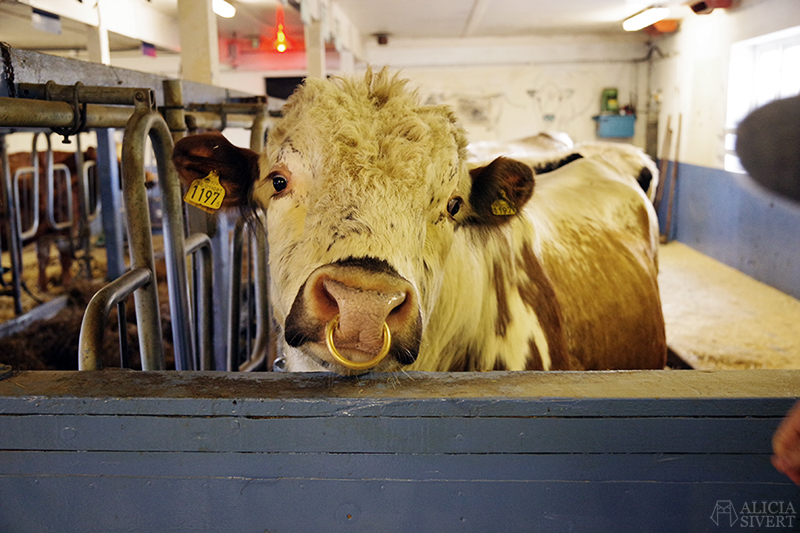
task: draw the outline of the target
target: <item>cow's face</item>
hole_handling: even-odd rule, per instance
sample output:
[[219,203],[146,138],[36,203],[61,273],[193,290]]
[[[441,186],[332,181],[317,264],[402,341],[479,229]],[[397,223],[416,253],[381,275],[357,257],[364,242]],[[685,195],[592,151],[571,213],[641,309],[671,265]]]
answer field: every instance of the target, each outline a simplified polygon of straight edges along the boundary
[[419,351],[420,339],[441,282],[437,278],[451,244],[463,198],[469,195],[469,178],[463,163],[464,138],[447,107],[419,106],[401,84],[381,74],[370,83],[309,82],[286,106],[282,121],[270,134],[267,150],[261,161],[261,175],[252,192],[256,203],[266,207],[270,252],[271,295],[275,317],[285,328],[288,367],[318,367],[333,364],[336,371],[345,371],[332,360],[324,336],[326,325],[339,314],[334,343],[350,358],[359,362],[379,353],[384,337],[384,321],[392,332],[393,346],[383,366],[412,363]]
[[[503,217],[491,215],[491,204],[501,198],[520,205],[529,198],[533,183],[529,170],[523,187],[518,188],[514,177],[501,192],[494,181],[477,171],[471,176],[464,163],[465,138],[448,107],[418,105],[415,96],[405,90],[404,85],[384,72],[357,82],[308,81],[286,104],[281,122],[271,131],[266,152],[260,158],[260,172],[248,190],[253,203],[266,208],[272,305],[275,318],[282,330],[287,370],[331,370],[344,374],[359,373],[386,348],[389,354],[373,367],[382,371],[413,362],[420,352],[424,330],[443,282],[442,273],[454,238],[462,226],[502,224]],[[176,165],[185,169],[199,165],[180,160],[188,153],[197,151],[189,137],[176,146]],[[245,168],[252,165],[252,154],[241,150]],[[346,363],[334,356],[331,342]],[[224,171],[220,180],[227,187]]]

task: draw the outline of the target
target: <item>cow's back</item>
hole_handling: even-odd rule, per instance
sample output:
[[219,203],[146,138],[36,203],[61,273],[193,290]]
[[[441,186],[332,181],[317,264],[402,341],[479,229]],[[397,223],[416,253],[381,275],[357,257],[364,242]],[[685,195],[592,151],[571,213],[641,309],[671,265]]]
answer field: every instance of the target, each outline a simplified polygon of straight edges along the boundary
[[657,263],[658,229],[655,212],[633,178],[621,174],[602,161],[594,159],[581,159],[553,172],[537,177],[535,192],[525,211],[536,231],[536,252],[553,284],[560,304],[570,353],[575,367],[588,369],[664,368],[666,353],[665,331],[657,283]]

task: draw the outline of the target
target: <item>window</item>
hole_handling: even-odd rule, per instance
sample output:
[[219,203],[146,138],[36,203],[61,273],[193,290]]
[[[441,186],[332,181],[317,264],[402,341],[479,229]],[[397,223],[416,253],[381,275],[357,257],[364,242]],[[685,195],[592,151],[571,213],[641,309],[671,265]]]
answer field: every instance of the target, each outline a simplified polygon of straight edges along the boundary
[[725,170],[744,173],[735,151],[737,126],[751,111],[771,101],[800,94],[800,26],[789,29],[733,44],[731,48],[725,140]]

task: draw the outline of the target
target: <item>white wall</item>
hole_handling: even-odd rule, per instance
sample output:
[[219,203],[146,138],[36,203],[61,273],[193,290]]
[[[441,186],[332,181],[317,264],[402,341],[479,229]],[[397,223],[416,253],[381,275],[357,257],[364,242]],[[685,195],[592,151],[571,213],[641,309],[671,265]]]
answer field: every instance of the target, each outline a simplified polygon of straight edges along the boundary
[[595,139],[595,124],[591,117],[599,113],[601,93],[605,87],[618,88],[620,104],[636,104],[639,115],[633,142],[641,146],[644,141],[644,112],[647,104],[646,65],[638,61],[647,55],[647,46],[640,35],[610,36],[574,35],[562,36],[491,39],[392,40],[384,47],[371,42],[365,46],[365,60],[376,68],[386,65],[403,73],[420,92],[423,102],[450,104],[454,108],[471,141],[488,140],[513,140],[543,131],[564,131],[577,142]]
[[[674,130],[679,112],[683,118],[679,161],[714,168],[723,168],[725,124],[728,87],[728,70],[731,43],[800,25],[800,0],[742,0],[737,7],[727,10],[715,10],[712,14],[697,16],[687,12],[679,32],[655,41],[666,57],[655,61],[651,80],[652,90],[660,92],[662,101],[660,116],[660,139],[664,138],[667,116],[671,116]],[[675,135],[670,159],[674,158]]]
[[[602,62],[576,63],[554,65],[523,65],[437,68],[403,68],[402,75],[409,78],[412,86],[418,87],[422,101],[429,103],[446,103],[454,108],[471,141],[490,140],[508,141],[532,135],[542,131],[558,131],[568,133],[575,142],[595,140],[595,123],[591,117],[599,113],[602,89],[609,87],[617,87],[621,105],[638,101],[642,106],[646,102],[644,84],[639,73],[647,70],[631,62]],[[634,141],[641,145],[644,137],[644,115],[638,118]]]

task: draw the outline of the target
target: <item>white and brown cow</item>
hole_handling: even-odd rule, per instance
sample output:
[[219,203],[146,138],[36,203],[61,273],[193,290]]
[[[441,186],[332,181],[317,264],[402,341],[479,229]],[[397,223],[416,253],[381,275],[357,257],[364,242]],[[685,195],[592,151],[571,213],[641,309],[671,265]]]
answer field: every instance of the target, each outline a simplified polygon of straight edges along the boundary
[[225,206],[263,207],[267,214],[272,305],[280,333],[280,347],[290,371],[333,371],[347,375],[364,371],[338,363],[325,343],[328,335],[345,360],[357,363],[370,360],[387,345],[390,354],[373,369],[390,370],[402,367],[425,371],[663,368],[667,349],[656,277],[657,230],[653,209],[633,177],[624,175],[602,158],[580,158],[535,180],[530,166],[503,157],[469,171],[465,161],[466,138],[449,107],[420,105],[405,83],[384,70],[361,80],[309,80],[287,101],[282,119],[270,134],[264,155],[232,146],[220,133],[190,136],[177,143],[173,160],[187,183],[216,170],[226,190]]

